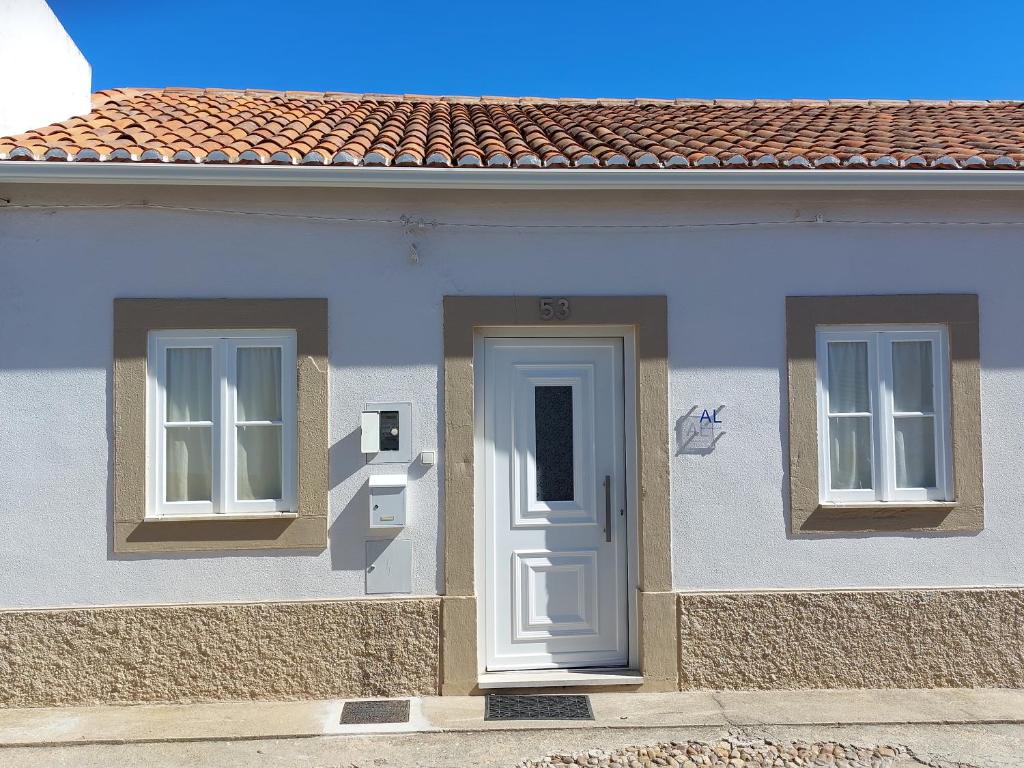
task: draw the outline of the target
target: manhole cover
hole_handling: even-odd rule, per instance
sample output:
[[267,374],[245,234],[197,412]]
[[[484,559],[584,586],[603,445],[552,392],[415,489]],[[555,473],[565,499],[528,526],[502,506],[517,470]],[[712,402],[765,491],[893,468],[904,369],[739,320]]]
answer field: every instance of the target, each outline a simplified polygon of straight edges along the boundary
[[585,695],[509,695],[491,694],[486,697],[485,720],[594,720],[589,697]]
[[401,700],[355,701],[344,703],[340,724],[369,724],[392,723],[404,723],[409,721],[410,711],[410,702],[406,699]]

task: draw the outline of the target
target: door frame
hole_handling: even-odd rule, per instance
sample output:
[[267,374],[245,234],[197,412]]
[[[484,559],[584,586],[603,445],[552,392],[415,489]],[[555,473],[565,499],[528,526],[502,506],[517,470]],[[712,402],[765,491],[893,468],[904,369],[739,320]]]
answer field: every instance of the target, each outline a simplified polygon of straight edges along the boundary
[[643,681],[633,688],[646,691],[679,690],[679,600],[672,588],[672,555],[669,492],[668,339],[668,305],[666,296],[542,296],[444,296],[443,301],[442,463],[443,481],[443,517],[440,664],[440,693],[458,695],[481,693],[478,630],[475,453],[476,449],[474,347],[478,329],[507,328],[512,335],[534,328],[556,328],[558,332],[580,333],[581,327],[600,326],[599,335],[610,335],[612,327],[630,331],[636,364],[628,366],[635,379],[635,409],[634,512],[635,606],[631,649]]
[[[626,586],[626,621],[628,652],[626,669],[639,670],[639,655],[637,651],[637,601],[639,561],[636,519],[638,506],[637,483],[637,427],[636,344],[634,328],[629,326],[580,325],[514,326],[478,327],[474,329],[474,470],[486,459],[484,404],[486,391],[486,366],[483,360],[486,339],[491,338],[558,339],[614,338],[622,340],[623,441],[625,465],[624,470],[627,539],[625,568]],[[486,673],[486,609],[491,596],[486,594],[485,565],[487,514],[485,472],[474,471],[474,563],[477,580],[478,615],[477,620],[477,674]]]

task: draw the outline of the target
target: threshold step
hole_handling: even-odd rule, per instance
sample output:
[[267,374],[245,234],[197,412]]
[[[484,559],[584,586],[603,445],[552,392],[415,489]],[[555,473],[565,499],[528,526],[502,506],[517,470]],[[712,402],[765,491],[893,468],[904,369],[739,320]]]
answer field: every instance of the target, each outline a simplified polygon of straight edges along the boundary
[[617,668],[595,668],[593,669],[562,669],[489,672],[480,674],[478,678],[478,687],[482,689],[559,687],[573,686],[614,686],[641,685],[644,681],[643,674],[636,670]]

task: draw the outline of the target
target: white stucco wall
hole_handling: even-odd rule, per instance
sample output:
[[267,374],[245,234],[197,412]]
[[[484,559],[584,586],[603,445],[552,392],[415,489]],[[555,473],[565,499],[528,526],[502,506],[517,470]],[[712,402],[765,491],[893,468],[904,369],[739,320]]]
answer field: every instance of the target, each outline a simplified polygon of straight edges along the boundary
[[91,67],[44,0],[0,0],[0,86],[0,136],[7,136],[90,112]]
[[[409,237],[400,226],[149,210],[0,210],[0,574],[0,607],[198,602],[363,596],[366,476],[358,444],[358,414],[367,400],[412,400],[415,405],[417,449],[443,449],[439,427],[442,295],[449,294],[668,294],[670,316],[670,398],[674,585],[684,590],[999,585],[1024,585],[1024,486],[1019,481],[1024,444],[1018,393],[1024,389],[1023,227],[800,223],[671,229],[663,225],[840,218],[867,222],[925,220],[1024,220],[1019,198],[982,196],[695,194],[390,193],[325,191],[100,190],[0,188],[14,203],[108,203],[122,200],[332,216],[395,218],[403,214],[471,223],[589,225],[570,228],[436,228],[416,235],[421,262],[409,263]],[[325,296],[330,300],[331,546],[322,554],[268,553],[114,556],[110,549],[110,390],[112,299],[116,297]],[[980,295],[986,528],[977,536],[887,535],[788,538],[786,531],[785,341],[784,298],[787,294],[923,292],[976,292]],[[440,467],[412,466],[409,537],[414,546],[413,592],[432,595],[440,588]],[[675,421],[692,407],[721,406],[725,435],[708,456],[680,453]],[[659,227],[613,229],[615,223]]]

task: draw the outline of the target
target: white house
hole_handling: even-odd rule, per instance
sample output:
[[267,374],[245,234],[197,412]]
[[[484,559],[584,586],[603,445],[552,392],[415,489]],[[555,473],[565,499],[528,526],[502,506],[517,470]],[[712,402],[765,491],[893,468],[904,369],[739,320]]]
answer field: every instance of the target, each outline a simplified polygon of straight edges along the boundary
[[601,101],[135,89],[94,94],[91,111],[0,140],[0,658],[2,705],[465,693],[512,687],[622,686],[634,689],[1024,686],[1024,486],[1021,482],[1024,302],[1024,103]]

